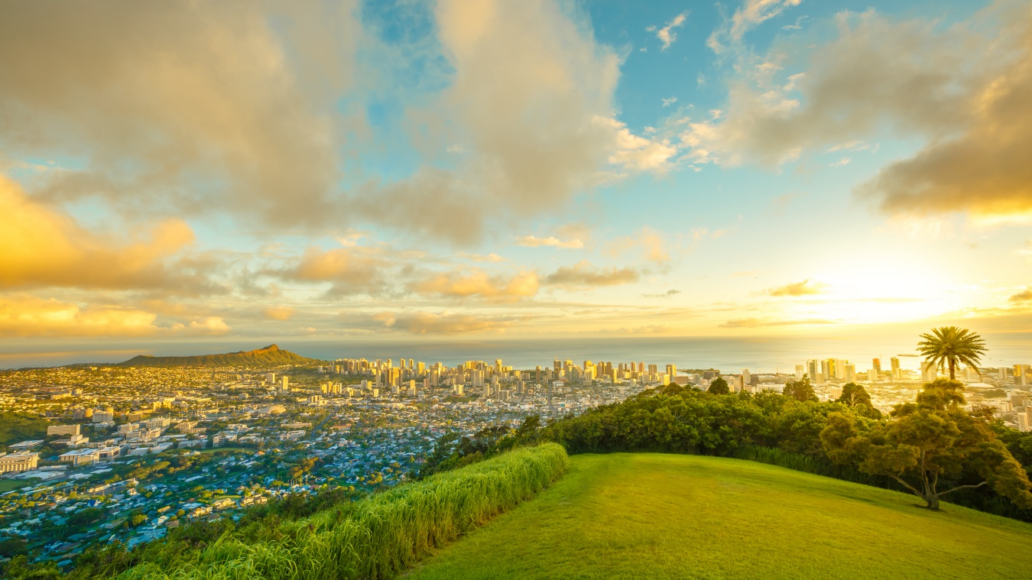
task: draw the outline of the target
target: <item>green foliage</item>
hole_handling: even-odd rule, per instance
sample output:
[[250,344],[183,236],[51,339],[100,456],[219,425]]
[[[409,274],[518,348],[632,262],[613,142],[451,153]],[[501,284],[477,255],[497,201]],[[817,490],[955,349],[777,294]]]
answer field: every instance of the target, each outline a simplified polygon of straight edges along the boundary
[[27,414],[10,412],[0,412],[0,448],[6,449],[8,445],[27,440],[45,439],[48,424],[47,420]]
[[966,329],[951,326],[932,329],[931,333],[921,334],[921,340],[918,344],[918,351],[927,361],[937,365],[941,369],[948,368],[950,380],[956,380],[955,371],[959,362],[977,370],[981,357],[988,351],[984,341],[978,334]]
[[818,399],[808,377],[804,376],[802,380],[796,381],[790,381],[786,383],[782,395],[793,398],[799,401],[817,401]]
[[941,496],[957,491],[989,485],[1000,495],[1008,498],[1023,509],[1032,509],[1032,484],[1021,464],[1016,461],[1002,441],[998,440],[988,422],[963,410],[963,384],[941,379],[925,385],[916,402],[897,406],[892,413],[894,421],[873,423],[859,423],[854,416],[837,413],[829,418],[828,426],[821,432],[821,438],[830,459],[838,463],[857,465],[864,473],[888,476],[925,501],[928,509],[938,509]]
[[874,408],[870,396],[862,385],[850,382],[843,386],[841,394],[837,401],[846,404],[853,408],[860,414],[871,417],[877,418],[881,416],[881,412]]
[[0,541],[0,557],[5,558],[10,558],[27,553],[27,542],[21,538],[6,538]]
[[722,377],[718,377],[712,381],[708,389],[708,393],[722,395],[730,394],[730,390],[728,385],[726,381]]

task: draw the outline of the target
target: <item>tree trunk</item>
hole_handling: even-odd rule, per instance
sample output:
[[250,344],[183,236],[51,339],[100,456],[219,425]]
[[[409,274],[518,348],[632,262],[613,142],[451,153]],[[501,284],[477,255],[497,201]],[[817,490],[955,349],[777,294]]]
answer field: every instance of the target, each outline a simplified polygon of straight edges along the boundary
[[955,381],[955,371],[956,363],[954,359],[950,357],[949,362],[949,369],[950,379],[951,381]]
[[927,509],[934,511],[939,511],[939,494],[930,494],[923,497],[923,498],[927,505]]

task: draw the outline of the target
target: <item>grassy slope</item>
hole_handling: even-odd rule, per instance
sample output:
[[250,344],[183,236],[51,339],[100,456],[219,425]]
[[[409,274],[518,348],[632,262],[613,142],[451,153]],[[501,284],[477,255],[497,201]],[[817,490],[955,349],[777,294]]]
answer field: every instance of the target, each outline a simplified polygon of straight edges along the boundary
[[939,514],[920,509],[912,496],[747,461],[682,455],[616,454],[575,456],[569,473],[550,489],[437,554],[408,576],[415,579],[480,578],[923,578],[1028,578],[1032,573],[1032,525],[949,505]]

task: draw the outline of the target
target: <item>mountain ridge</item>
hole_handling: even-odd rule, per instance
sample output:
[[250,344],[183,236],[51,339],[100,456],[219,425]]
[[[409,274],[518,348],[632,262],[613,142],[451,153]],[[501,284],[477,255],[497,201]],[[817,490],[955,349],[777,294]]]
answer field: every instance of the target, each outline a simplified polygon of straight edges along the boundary
[[229,353],[205,355],[179,356],[164,356],[138,355],[115,366],[127,367],[176,367],[199,366],[206,367],[293,364],[313,362],[317,359],[311,359],[286,350],[280,349],[275,343],[265,347],[249,351],[240,351]]

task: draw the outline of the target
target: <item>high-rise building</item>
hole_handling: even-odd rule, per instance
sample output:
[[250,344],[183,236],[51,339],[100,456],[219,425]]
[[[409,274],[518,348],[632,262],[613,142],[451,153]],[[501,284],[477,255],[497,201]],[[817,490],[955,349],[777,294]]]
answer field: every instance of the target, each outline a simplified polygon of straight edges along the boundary
[[817,378],[819,373],[818,366],[818,361],[814,360],[807,360],[807,373],[811,382],[817,383]]
[[795,376],[797,381],[802,379],[806,372],[804,365],[795,365]]
[[752,384],[752,381],[750,371],[747,369],[743,369],[741,375],[741,379],[744,386]]
[[901,380],[901,371],[898,357],[892,357],[890,360],[892,380]]
[[876,373],[880,374],[882,369],[881,368],[881,363],[879,358],[874,358],[872,361],[872,369],[876,371]]
[[847,363],[843,365],[844,380],[848,383],[856,381],[856,376],[855,365]]

